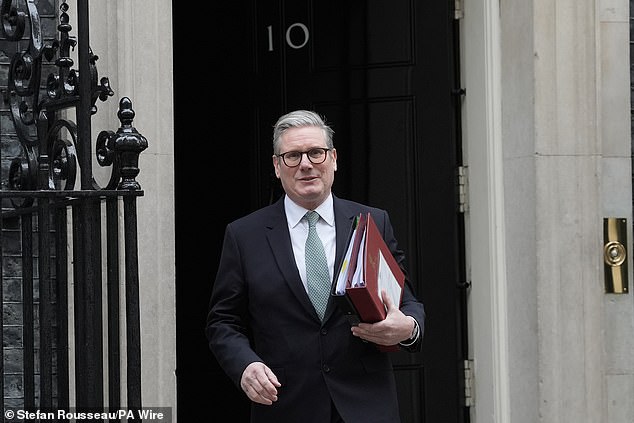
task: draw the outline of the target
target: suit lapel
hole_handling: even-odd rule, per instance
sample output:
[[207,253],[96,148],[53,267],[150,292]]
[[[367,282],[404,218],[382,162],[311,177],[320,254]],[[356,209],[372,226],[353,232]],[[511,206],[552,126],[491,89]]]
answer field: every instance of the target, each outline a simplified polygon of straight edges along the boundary
[[[302,305],[317,319],[319,319],[302,282],[295,261],[284,209],[283,197],[273,205],[269,221],[266,225],[268,242],[278,266],[291,290]],[[336,279],[339,265],[346,250],[349,233],[353,219],[358,214],[358,210],[353,209],[333,195],[333,202],[336,230],[336,251],[334,277]],[[331,316],[336,306],[333,301],[329,301],[324,320],[325,321]]]
[[277,265],[291,290],[301,304],[318,319],[318,317],[302,282],[296,265],[284,209],[283,197],[275,203],[273,210],[274,212],[265,227],[268,229],[267,236],[268,241]]

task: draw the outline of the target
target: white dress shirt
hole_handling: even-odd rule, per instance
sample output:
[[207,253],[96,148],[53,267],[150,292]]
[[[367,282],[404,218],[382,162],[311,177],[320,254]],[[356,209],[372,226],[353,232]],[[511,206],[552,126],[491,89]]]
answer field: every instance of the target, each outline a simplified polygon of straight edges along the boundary
[[[289,231],[296,263],[302,282],[306,288],[305,245],[309,227],[308,221],[303,217],[308,210],[298,205],[285,195],[284,203]],[[325,201],[314,210],[321,216],[316,225],[317,233],[323,244],[327,260],[331,282],[333,277],[336,251],[336,234],[334,212],[332,194],[330,194]]]

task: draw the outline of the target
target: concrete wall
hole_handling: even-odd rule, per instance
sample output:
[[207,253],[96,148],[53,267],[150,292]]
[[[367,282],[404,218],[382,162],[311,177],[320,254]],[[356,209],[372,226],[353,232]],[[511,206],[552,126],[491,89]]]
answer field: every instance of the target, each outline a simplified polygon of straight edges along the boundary
[[171,0],[90,1],[91,35],[91,48],[99,57],[97,64],[100,76],[108,76],[116,94],[105,103],[97,102],[99,112],[93,120],[94,137],[103,129],[117,129],[119,124],[116,114],[119,99],[124,96],[130,97],[136,115],[133,124],[148,140],[148,148],[141,153],[139,166],[141,170],[137,178],[145,194],[138,199],[138,213],[140,308],[141,312],[142,398],[143,406],[170,407],[176,416],[176,376],[175,270],[174,195],[174,131],[173,127],[172,42]]
[[628,237],[629,293],[624,295],[604,294],[602,300],[605,337],[603,346],[604,358],[604,381],[606,402],[604,406],[604,422],[634,422],[634,340],[634,300],[632,296],[632,227],[633,223],[632,214],[631,126],[630,53],[630,15],[628,0],[603,0],[598,3],[597,15],[598,77],[600,86],[598,104],[599,137],[602,151],[600,164],[601,192],[600,206],[604,217],[627,217],[628,227]]
[[485,0],[481,2],[464,2],[463,43],[463,78],[467,92],[464,117],[466,162],[469,167],[470,199],[468,253],[473,286],[470,298],[470,336],[476,375],[475,404],[471,411],[474,422],[609,422],[624,423],[634,421],[634,377],[632,356],[634,337],[634,307],[631,294],[607,294],[603,285],[603,217],[622,217],[628,219],[628,250],[632,252],[632,219],[629,51],[629,5],[627,0]]

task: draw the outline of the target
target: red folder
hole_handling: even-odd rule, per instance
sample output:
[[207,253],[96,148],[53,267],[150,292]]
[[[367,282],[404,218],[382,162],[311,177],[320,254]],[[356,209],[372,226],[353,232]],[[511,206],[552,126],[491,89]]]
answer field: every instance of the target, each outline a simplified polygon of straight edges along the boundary
[[[356,308],[361,321],[371,323],[377,322],[385,319],[387,313],[381,297],[381,289],[385,288],[392,294],[392,298],[396,304],[400,305],[405,276],[384,241],[371,215],[368,212],[365,234],[366,234],[363,257],[364,262],[356,265],[363,265],[363,278],[366,286],[359,287],[347,286],[346,291]],[[351,266],[349,272],[353,270]]]
[[[381,289],[386,289],[391,297],[394,303],[400,305],[405,278],[404,274],[385,243],[370,213],[359,216],[355,237],[350,239],[353,244],[353,254],[346,270],[347,274],[345,296],[340,296],[338,302],[347,314],[356,314],[360,322],[374,323],[385,319],[387,312],[381,297]],[[361,266],[361,286],[354,286],[353,276],[357,266]],[[384,351],[398,351],[398,346],[377,346]],[[361,249],[361,263],[357,258]]]

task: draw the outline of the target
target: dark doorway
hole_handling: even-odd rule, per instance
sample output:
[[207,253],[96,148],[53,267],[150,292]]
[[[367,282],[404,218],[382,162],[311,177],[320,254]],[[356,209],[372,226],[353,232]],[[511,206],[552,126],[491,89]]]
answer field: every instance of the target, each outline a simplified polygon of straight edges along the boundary
[[190,9],[173,2],[174,24],[176,139],[176,270],[178,418],[186,420],[230,409],[235,422],[248,421],[248,404],[243,394],[230,383],[207,348],[203,332],[209,295],[216,270],[225,224],[278,198],[280,192],[272,173],[271,127],[279,115],[296,108],[314,109],[325,116],[334,128],[339,167],[333,189],[337,195],[388,209],[400,243],[408,255],[408,268],[419,298],[425,303],[428,317],[423,354],[395,354],[393,359],[397,373],[403,422],[465,422],[468,418],[462,400],[460,375],[467,347],[463,340],[464,311],[461,306],[461,215],[457,212],[456,167],[460,162],[455,85],[456,75],[453,1],[434,2],[413,0],[369,1],[273,1],[237,0],[229,2],[211,2],[209,14],[194,16]]

